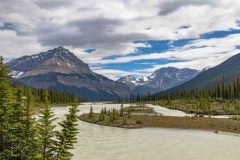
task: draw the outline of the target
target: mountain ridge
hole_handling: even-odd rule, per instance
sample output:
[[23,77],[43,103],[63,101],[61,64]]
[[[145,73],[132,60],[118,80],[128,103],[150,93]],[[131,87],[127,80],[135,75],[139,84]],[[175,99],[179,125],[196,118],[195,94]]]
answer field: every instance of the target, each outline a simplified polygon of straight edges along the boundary
[[229,82],[233,80],[235,78],[240,77],[240,53],[231,57],[220,64],[214,67],[208,69],[202,72],[194,78],[190,80],[187,82],[175,87],[168,90],[165,92],[173,92],[187,90],[194,88],[205,89],[210,87],[215,84],[219,83],[223,78],[225,82]]
[[124,84],[114,81],[92,71],[91,70],[88,65],[76,57],[73,53],[66,49],[62,47],[58,47],[53,49],[43,52],[29,56],[24,56],[13,60],[8,62],[7,64],[12,72],[11,73],[12,77],[27,85],[35,87],[44,88],[56,89],[75,93],[77,95],[83,98],[96,101],[103,100],[116,100],[116,99],[128,97],[130,94],[129,88]]
[[137,78],[131,75],[119,78],[118,81],[124,83],[129,86],[132,94],[144,94],[151,93],[151,94],[156,92],[165,90],[174,87],[191,79],[197,75],[200,72],[194,69],[184,68],[181,69],[173,67],[163,67],[153,72],[150,76],[139,78]]

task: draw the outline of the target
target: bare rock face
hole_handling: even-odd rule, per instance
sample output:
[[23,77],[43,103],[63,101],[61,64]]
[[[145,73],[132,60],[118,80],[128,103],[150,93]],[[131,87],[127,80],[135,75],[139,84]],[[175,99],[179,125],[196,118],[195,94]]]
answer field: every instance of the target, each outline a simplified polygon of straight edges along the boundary
[[233,83],[234,79],[236,79],[240,77],[240,53],[231,57],[225,61],[218,65],[214,67],[210,68],[204,68],[204,70],[195,77],[187,82],[168,90],[169,93],[172,92],[186,91],[191,89],[194,88],[203,89],[207,89],[219,84],[224,80],[225,83]]
[[103,100],[111,100],[120,98],[124,98],[130,95],[129,87],[124,84],[109,79],[101,75],[97,74],[90,70],[89,66],[85,63],[76,57],[73,53],[66,49],[62,47],[58,47],[51,50],[34,55],[30,56],[24,56],[20,58],[11,61],[7,63],[7,64],[12,72],[11,73],[12,77],[17,79],[22,82],[28,85],[41,88],[46,88],[55,89],[68,92],[72,92],[81,97],[90,100],[94,100],[98,101]]
[[154,71],[152,75],[147,77],[137,78],[135,77],[130,75],[125,77],[121,77],[118,81],[128,85],[131,90],[131,94],[138,94],[155,93],[161,91],[166,90],[181,84],[193,78],[198,75],[199,71],[192,69],[186,68],[180,69],[173,67],[164,67]]

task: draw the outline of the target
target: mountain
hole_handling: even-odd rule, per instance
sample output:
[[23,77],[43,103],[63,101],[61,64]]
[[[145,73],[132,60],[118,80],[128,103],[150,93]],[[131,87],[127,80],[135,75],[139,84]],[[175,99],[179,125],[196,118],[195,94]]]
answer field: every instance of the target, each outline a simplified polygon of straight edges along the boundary
[[137,78],[132,75],[127,75],[129,76],[125,76],[118,79],[117,81],[125,84],[131,89],[129,90],[132,90],[136,87],[140,85],[144,85],[145,84],[149,81],[148,77]]
[[164,67],[154,71],[152,75],[147,77],[137,78],[133,76],[130,75],[125,77],[121,77],[118,81],[123,83],[127,85],[130,89],[132,94],[153,93],[169,89],[170,88],[174,87],[183,83],[191,79],[196,76],[199,72],[197,70],[186,68],[180,69],[173,67]]
[[230,82],[235,78],[240,77],[240,54],[238,54],[228,59],[222,63],[212,68],[209,68],[200,73],[199,75],[187,82],[183,84],[171,89],[168,91],[166,92],[180,91],[187,90],[193,88],[198,88],[203,89],[208,88],[212,86],[221,82],[224,76],[224,81],[226,82]]
[[129,96],[130,90],[125,84],[111,80],[103,76],[93,72],[88,65],[76,57],[73,53],[66,49],[62,47],[58,47],[35,55],[28,56],[24,56],[17,59],[12,60],[7,63],[11,71],[11,76],[24,84],[40,88],[46,88],[59,90],[64,91],[72,92],[81,97],[86,99],[95,101],[104,100],[110,100],[117,99],[120,97],[124,97]]

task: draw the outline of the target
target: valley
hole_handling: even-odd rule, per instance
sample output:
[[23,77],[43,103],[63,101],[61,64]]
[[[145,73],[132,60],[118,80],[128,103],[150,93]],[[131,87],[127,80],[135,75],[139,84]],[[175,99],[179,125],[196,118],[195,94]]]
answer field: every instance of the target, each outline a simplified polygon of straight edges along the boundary
[[236,133],[240,133],[240,129],[239,116],[237,115],[225,115],[226,117],[211,116],[202,114],[201,118],[193,114],[187,114],[183,112],[176,110],[169,109],[162,107],[154,105],[145,104],[137,105],[133,104],[128,107],[123,108],[123,103],[119,109],[114,108],[108,109],[104,108],[99,112],[95,113],[93,109],[91,108],[88,114],[83,114],[79,116],[79,119],[86,122],[101,125],[115,127],[125,128],[129,129],[133,129],[145,127],[152,127],[171,128],[194,129],[204,130],[208,130],[217,133],[221,131]]
[[0,0],[0,156],[0,160],[240,160],[240,0],[234,0],[106,0]]
[[[183,159],[190,160],[194,159],[199,160],[203,158],[207,160],[216,159],[223,160],[227,157],[231,160],[238,159],[239,153],[239,135],[226,133],[221,131],[217,134],[212,131],[207,131],[195,130],[200,128],[196,128],[193,130],[180,129],[171,129],[166,126],[159,126],[153,125],[151,117],[149,117],[147,124],[146,128],[130,129],[115,127],[111,127],[94,124],[81,121],[78,121],[78,127],[79,131],[78,137],[78,141],[75,148],[72,153],[74,154],[73,160],[76,160],[80,158],[92,160],[98,159],[101,160],[109,160],[113,159],[120,160],[124,159],[141,160],[150,159],[154,160],[165,159],[178,160],[179,156]],[[120,109],[122,104],[96,103],[91,103],[90,102],[79,105],[78,107],[80,111],[79,115],[88,113],[92,106],[94,113],[100,113],[101,110],[105,108],[108,110],[113,108]],[[57,117],[61,120],[67,108],[63,107],[54,107],[53,110]],[[168,115],[170,114],[175,116],[179,115],[178,111],[168,111]],[[175,117],[175,124],[178,124],[179,119]],[[132,104],[124,104],[124,107],[128,107]],[[203,152],[202,156],[197,156],[195,155]],[[185,152],[190,149],[191,147],[191,152]],[[148,122],[152,122],[150,126]],[[159,107],[155,106],[156,110]],[[230,151],[229,148],[233,148]],[[228,152],[224,151],[228,150]]]

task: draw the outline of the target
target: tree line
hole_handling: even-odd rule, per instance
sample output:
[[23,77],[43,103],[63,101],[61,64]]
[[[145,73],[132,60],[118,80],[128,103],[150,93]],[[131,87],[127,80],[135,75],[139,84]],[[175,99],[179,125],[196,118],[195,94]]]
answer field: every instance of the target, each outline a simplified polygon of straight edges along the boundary
[[198,87],[193,87],[189,89],[181,91],[173,91],[171,92],[165,91],[155,94],[152,95],[148,94],[142,94],[134,95],[130,96],[129,100],[130,102],[143,101],[152,101],[174,99],[200,99],[205,98],[203,99],[230,100],[239,99],[240,97],[240,78],[235,78],[230,82],[225,82],[224,78],[223,76],[219,83],[204,89],[196,88]]
[[[66,104],[72,102],[75,98],[76,97],[75,94],[66,92],[63,92],[55,90],[48,89],[47,88],[49,94],[48,95],[49,102],[52,104]],[[44,90],[46,90],[46,89],[40,88],[36,88],[29,86],[22,85],[12,82],[11,83],[12,87],[17,88],[21,87],[23,91],[24,96],[25,95],[29,92],[33,95],[35,103],[39,103],[43,102],[44,98]]]
[[[3,62],[3,58],[0,56],[0,160],[70,160],[72,156],[71,149],[73,149],[77,140],[76,136],[78,132],[77,125],[78,99],[75,98],[69,110],[68,114],[65,115],[65,120],[59,123],[60,129],[56,129],[55,117],[51,108],[49,99],[50,95],[47,89],[42,90],[38,89],[18,87],[11,85],[9,78],[9,71],[7,67]],[[39,102],[43,104],[40,112],[36,119],[32,114],[31,111],[34,106],[34,101],[36,94]],[[57,103],[57,100],[51,100]],[[51,93],[57,95],[59,94]]]

